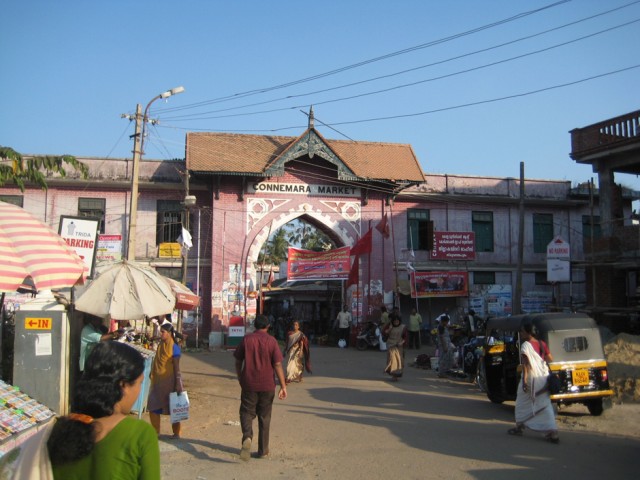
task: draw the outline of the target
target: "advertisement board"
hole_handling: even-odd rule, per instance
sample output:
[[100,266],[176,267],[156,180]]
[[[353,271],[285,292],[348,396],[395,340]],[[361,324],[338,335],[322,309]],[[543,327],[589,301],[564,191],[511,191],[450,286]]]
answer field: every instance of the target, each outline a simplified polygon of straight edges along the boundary
[[94,269],[95,259],[97,248],[97,240],[99,223],[99,219],[84,217],[61,216],[59,226],[59,235],[64,239],[68,246],[72,248],[84,262],[88,272],[88,278],[92,278]]
[[459,297],[468,295],[468,273],[464,271],[432,271],[428,272],[411,272],[411,294],[412,298],[440,297]]
[[433,250],[431,252],[431,259],[438,260],[475,260],[475,232],[434,232]]
[[122,235],[116,234],[118,235],[98,235],[98,240],[96,257],[96,261],[120,261],[122,258]]
[[317,252],[289,247],[288,254],[287,276],[288,280],[305,280],[328,279],[347,279],[350,269],[350,247],[344,247],[324,252]]

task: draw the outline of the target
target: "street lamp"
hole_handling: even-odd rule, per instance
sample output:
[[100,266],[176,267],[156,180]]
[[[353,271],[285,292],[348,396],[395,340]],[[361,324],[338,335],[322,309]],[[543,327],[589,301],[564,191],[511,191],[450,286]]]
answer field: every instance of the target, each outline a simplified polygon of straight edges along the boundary
[[184,92],[184,87],[180,86],[164,92],[151,99],[144,110],[144,116],[141,115],[141,105],[137,103],[136,114],[136,123],[134,137],[133,164],[130,205],[130,219],[128,233],[128,244],[126,257],[128,261],[135,261],[135,251],[137,218],[137,213],[139,173],[140,162],[142,157],[146,125],[148,121],[148,112],[151,104],[158,99],[164,99],[177,94]]

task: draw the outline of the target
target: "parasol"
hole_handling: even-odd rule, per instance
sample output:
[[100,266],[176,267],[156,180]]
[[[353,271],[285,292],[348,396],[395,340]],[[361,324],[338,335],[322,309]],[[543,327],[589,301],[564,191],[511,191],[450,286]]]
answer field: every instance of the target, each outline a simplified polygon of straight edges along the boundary
[[84,283],[87,272],[83,261],[65,242],[58,234],[47,225],[22,208],[17,206],[0,201],[0,292],[14,292],[26,282],[33,284],[38,291],[65,288]]
[[122,260],[102,269],[95,280],[81,293],[75,303],[76,310],[91,314],[99,317],[118,320],[138,320],[147,317],[156,317],[171,313],[174,309],[176,299],[171,288],[164,277],[151,268],[125,260]]

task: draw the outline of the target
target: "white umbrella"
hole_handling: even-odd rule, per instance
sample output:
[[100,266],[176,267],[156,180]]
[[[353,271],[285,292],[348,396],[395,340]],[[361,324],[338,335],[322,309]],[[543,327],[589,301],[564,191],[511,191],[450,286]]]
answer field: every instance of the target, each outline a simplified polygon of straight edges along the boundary
[[143,318],[160,316],[170,313],[174,310],[176,299],[174,293],[164,277],[152,269],[141,265],[122,260],[102,270],[75,302],[75,308],[80,311],[104,318],[119,320],[138,320]]

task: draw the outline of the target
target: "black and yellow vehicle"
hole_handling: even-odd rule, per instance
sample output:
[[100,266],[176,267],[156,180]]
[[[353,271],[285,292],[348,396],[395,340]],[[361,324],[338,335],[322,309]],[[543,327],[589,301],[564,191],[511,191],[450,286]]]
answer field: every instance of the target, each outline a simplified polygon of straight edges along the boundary
[[536,337],[546,342],[553,356],[553,362],[549,364],[550,370],[559,378],[561,387],[559,392],[551,395],[551,400],[559,405],[578,403],[585,404],[592,415],[600,415],[603,410],[603,399],[612,396],[613,392],[609,385],[607,364],[598,327],[593,319],[584,314],[576,313],[540,313],[498,318],[491,318],[487,321],[483,351],[479,362],[477,380],[480,387],[493,403],[515,400],[520,377],[520,333],[522,325],[530,322],[536,327],[537,333]]

